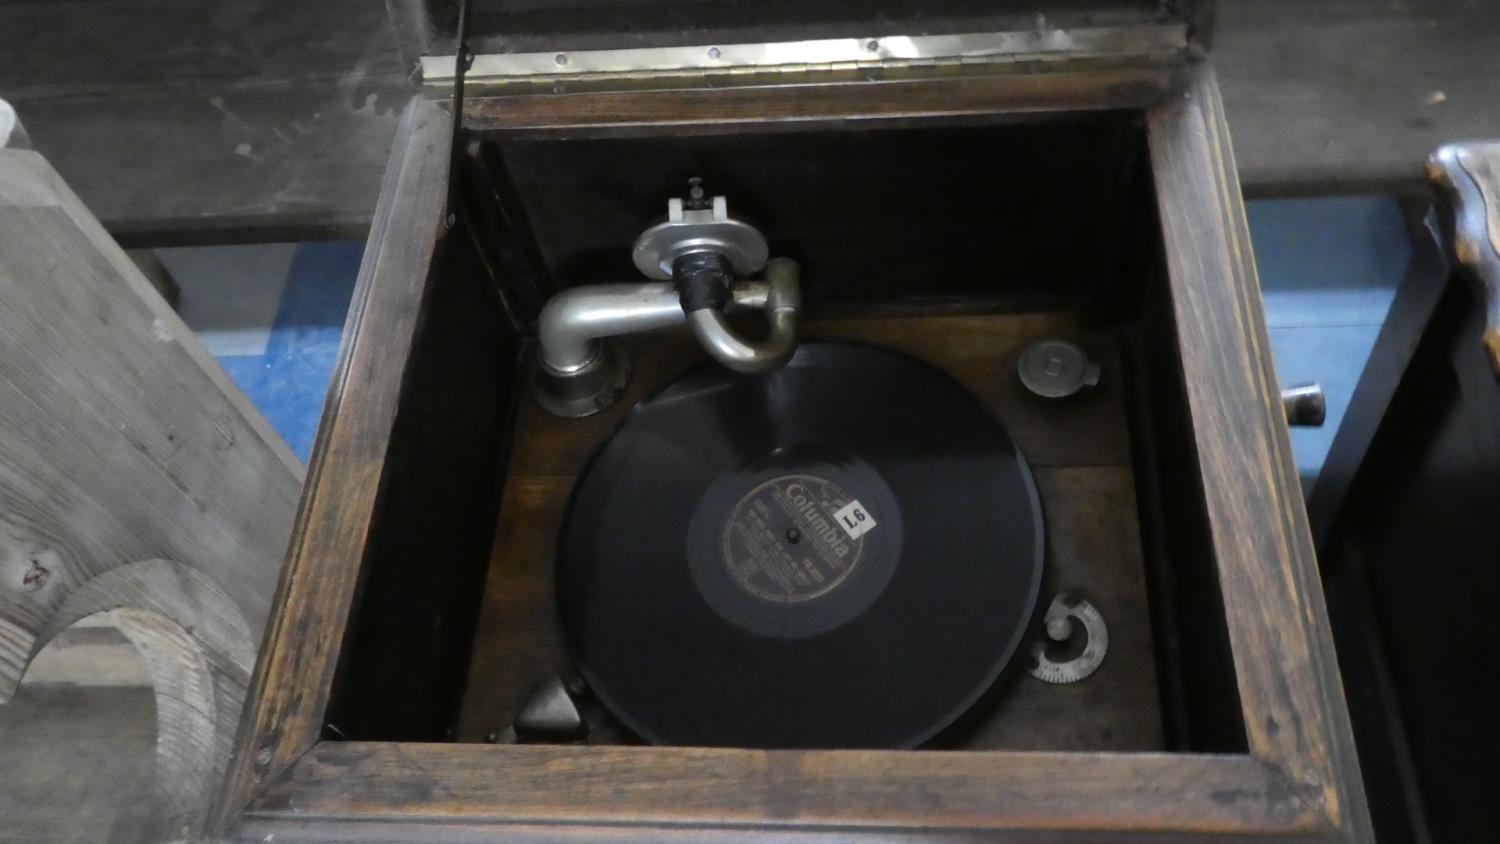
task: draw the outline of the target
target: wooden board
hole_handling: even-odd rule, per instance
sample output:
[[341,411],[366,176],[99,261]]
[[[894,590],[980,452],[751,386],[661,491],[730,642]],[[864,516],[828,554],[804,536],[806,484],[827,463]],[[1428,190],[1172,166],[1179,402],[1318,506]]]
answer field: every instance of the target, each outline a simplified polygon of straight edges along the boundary
[[292,0],[249,0],[207,8],[190,0],[70,0],[59,3],[3,3],[0,11],[0,94],[15,106],[37,150],[48,156],[112,234],[135,245],[363,236],[371,220],[400,107],[412,90],[399,59],[385,4],[378,2],[303,3]]
[[[77,1],[68,3],[0,5],[0,79],[35,140],[113,234],[143,245],[361,235],[371,219],[397,118],[391,99],[410,92],[384,4],[338,0],[318,5],[270,0],[237,3],[208,15],[186,0]],[[1500,136],[1500,80],[1490,60],[1500,49],[1500,5],[1469,0],[1415,0],[1398,4],[1344,0],[1220,2],[1212,58],[1218,67],[1246,190],[1255,195],[1361,190],[1422,190],[1421,161],[1439,142]]]
[[1201,479],[1250,753],[1294,782],[1316,789],[1314,798],[1338,837],[1364,842],[1372,833],[1313,547],[1279,397],[1249,235],[1222,106],[1212,71],[1203,71],[1189,96],[1150,113],[1148,127],[1173,314]]
[[321,735],[324,714],[350,607],[374,526],[375,506],[391,444],[406,366],[414,346],[442,228],[452,123],[436,106],[414,100],[405,111],[382,188],[382,204],[352,297],[341,350],[314,450],[314,460],[273,604],[280,609],[269,625],[250,685],[257,692],[246,706],[238,744],[222,784],[216,815],[218,822],[239,809],[263,785],[270,771],[279,770],[304,752]]
[[[1111,336],[1085,330],[1069,315],[1033,315],[830,320],[809,322],[803,337],[857,339],[912,353],[959,379],[1001,419],[1031,462],[1042,497],[1049,547],[1049,579],[1042,603],[1057,589],[1076,589],[1095,603],[1110,623],[1110,654],[1103,668],[1086,682],[1067,687],[1050,686],[1027,676],[1018,676],[959,742],[965,747],[1040,750],[1156,750],[1164,748],[1124,405],[1125,387]],[[553,597],[553,554],[569,495],[583,465],[636,401],[656,391],[703,358],[689,334],[674,332],[631,339],[636,373],[626,396],[606,413],[583,420],[554,419],[528,398],[521,401],[490,575],[487,582],[456,739],[479,742],[509,726],[525,695],[546,677],[566,670],[565,648]],[[1064,402],[1049,402],[1030,395],[1015,376],[1016,359],[1029,342],[1049,336],[1071,337],[1085,346],[1106,371],[1101,387]],[[622,740],[612,728],[596,733],[596,741]]]
[[260,632],[271,612],[271,597],[300,491],[302,465],[45,160],[33,151],[0,150],[0,397],[0,703],[11,697],[33,656],[53,637],[82,619],[112,609],[120,630],[140,651],[157,696],[156,775],[148,807],[152,834],[176,837],[197,834],[205,816],[212,786],[228,759]]
[[497,841],[791,842],[1130,842],[1315,840],[1320,818],[1270,770],[1249,757],[1181,754],[993,753],[925,751],[763,751],[697,748],[526,746],[325,742],[313,748],[248,809],[227,840],[252,844],[299,842],[465,844]]
[[1219,74],[1242,185],[1252,195],[1377,191],[1425,192],[1423,161],[1439,143],[1500,137],[1500,75],[1494,70],[1494,56],[1500,53],[1500,4],[1471,0],[1411,0],[1395,3],[1360,0],[1257,0],[1253,2],[1219,2],[1217,36],[1211,53]]

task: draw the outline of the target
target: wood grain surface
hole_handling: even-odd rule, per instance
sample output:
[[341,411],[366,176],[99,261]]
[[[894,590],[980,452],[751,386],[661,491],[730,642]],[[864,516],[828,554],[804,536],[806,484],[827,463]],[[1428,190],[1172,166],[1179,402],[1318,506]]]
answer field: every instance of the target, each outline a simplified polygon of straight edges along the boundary
[[788,86],[765,85],[724,88],[699,88],[487,97],[479,85],[466,94],[464,124],[476,130],[565,130],[574,135],[584,131],[621,133],[647,125],[675,124],[685,131],[718,132],[742,131],[749,126],[811,124],[843,121],[974,116],[1049,111],[1140,108],[1162,100],[1186,82],[1180,65],[1035,68],[1031,72],[875,82],[853,79]]
[[249,808],[230,841],[335,841],[463,842],[489,840],[737,840],[902,840],[918,834],[925,840],[1083,841],[1216,840],[1253,833],[1262,837],[1305,835],[1320,820],[1272,771],[1249,757],[1148,754],[802,751],[320,743]]
[[325,719],[329,736],[436,742],[450,737],[491,551],[517,389],[513,383],[518,339],[508,331],[496,288],[480,273],[464,220],[451,234],[452,243],[430,285],[421,319],[434,328],[421,333],[408,364],[381,483],[378,515],[366,536],[360,583],[339,655],[339,666]]
[[118,627],[141,652],[157,698],[156,774],[147,812],[150,835],[177,838],[200,832],[214,782],[226,765],[258,639],[271,611],[275,579],[292,523],[303,470],[297,459],[40,154],[0,149],[0,408],[0,702],[11,697],[30,661],[50,639],[80,620],[112,610]]
[[1284,771],[1289,781],[1317,789],[1317,804],[1343,838],[1365,841],[1372,835],[1312,543],[1284,422],[1234,162],[1213,71],[1204,66],[1189,96],[1150,113],[1148,121],[1153,169],[1184,380],[1250,750],[1254,756]]
[[341,350],[314,450],[311,468],[273,603],[279,610],[267,628],[232,762],[220,795],[216,820],[231,816],[269,777],[306,751],[319,736],[350,605],[363,562],[408,359],[414,345],[443,220],[452,123],[439,107],[414,99],[405,112],[382,191],[383,202],[356,282]]

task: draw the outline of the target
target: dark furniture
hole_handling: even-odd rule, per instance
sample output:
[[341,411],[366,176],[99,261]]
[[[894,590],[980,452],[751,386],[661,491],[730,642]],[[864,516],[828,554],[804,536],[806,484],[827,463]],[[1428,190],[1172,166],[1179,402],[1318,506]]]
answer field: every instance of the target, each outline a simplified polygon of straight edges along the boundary
[[1428,169],[1445,200],[1423,229],[1409,270],[1330,455],[1341,481],[1348,494],[1339,507],[1315,490],[1311,504],[1329,602],[1374,819],[1382,841],[1475,841],[1492,835],[1495,808],[1490,797],[1493,754],[1500,751],[1493,720],[1500,702],[1488,673],[1500,655],[1500,632],[1493,607],[1500,601],[1500,541],[1492,528],[1500,517],[1500,383],[1497,379],[1495,292],[1500,273],[1500,143],[1472,143],[1441,147]]
[[[1012,840],[1367,840],[1369,823],[1313,552],[1272,366],[1237,180],[1200,5],[1136,2],[1048,4],[1042,24],[1032,3],[899,3],[884,21],[852,19],[839,3],[770,3],[749,23],[733,19],[740,4],[693,4],[692,30],[680,29],[680,8],[641,3],[591,4],[589,33],[548,4],[476,3],[459,46],[448,7],[398,6],[407,57],[425,56],[430,96],[406,108],[388,167],[338,369],[218,817],[229,840],[845,840],[896,836]],[[482,744],[488,718],[513,702],[517,665],[548,658],[547,528],[580,460],[609,430],[605,415],[568,425],[539,418],[526,384],[534,376],[533,327],[539,305],[559,287],[630,277],[629,238],[689,176],[703,176],[757,216],[771,241],[803,264],[808,324],[918,352],[967,382],[1032,443],[1053,436],[1031,411],[1009,409],[996,385],[1024,333],[1073,326],[1115,366],[1094,449],[1053,450],[1052,467],[1086,483],[1115,478],[1100,525],[1122,523],[1116,563],[1147,586],[1134,666],[1154,665],[1160,680],[1132,702],[1129,741],[1064,715],[1048,736],[990,734],[941,748],[910,751],[652,747],[616,744]],[[740,53],[727,45],[846,36],[862,58],[774,64],[688,70],[650,50],[667,43],[698,65]],[[670,335],[641,339],[640,390],[691,363]],[[477,53],[455,113],[449,74],[463,45]],[[904,38],[915,30],[983,34],[942,43]],[[621,44],[649,50],[623,56],[589,51]],[[1080,497],[1042,481],[1042,496]]]

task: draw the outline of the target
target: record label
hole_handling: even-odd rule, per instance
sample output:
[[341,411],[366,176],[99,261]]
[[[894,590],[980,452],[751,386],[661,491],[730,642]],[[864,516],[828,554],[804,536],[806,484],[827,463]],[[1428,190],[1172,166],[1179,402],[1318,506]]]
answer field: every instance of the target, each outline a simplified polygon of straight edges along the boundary
[[721,546],[724,563],[735,583],[751,595],[775,603],[796,603],[815,599],[837,588],[857,566],[865,542],[842,527],[837,514],[852,502],[842,488],[827,479],[808,474],[779,476],[758,485],[738,501],[724,529]]
[[[841,626],[866,611],[886,587],[898,561],[902,521],[894,495],[876,470],[864,461],[829,448],[795,445],[775,449],[729,469],[707,486],[687,527],[685,554],[691,578],[705,602],[724,619],[749,633],[781,639],[815,636]],[[837,514],[859,500],[867,521],[885,521],[879,530],[852,538],[840,525]]]

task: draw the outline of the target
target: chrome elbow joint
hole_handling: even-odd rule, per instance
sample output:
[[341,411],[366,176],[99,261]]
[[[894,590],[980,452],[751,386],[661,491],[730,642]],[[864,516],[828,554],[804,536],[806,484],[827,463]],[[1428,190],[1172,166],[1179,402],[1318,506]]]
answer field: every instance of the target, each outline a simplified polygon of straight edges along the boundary
[[543,407],[557,416],[582,417],[596,413],[612,404],[627,386],[631,368],[628,357],[612,337],[678,324],[683,318],[677,295],[671,284],[648,283],[580,286],[560,292],[546,303],[538,320],[539,370],[535,393]]
[[770,324],[770,332],[765,340],[755,343],[744,340],[728,325],[723,312],[713,308],[701,308],[690,312],[687,317],[695,336],[708,354],[729,369],[744,374],[763,374],[784,366],[796,350],[798,313],[801,306],[798,264],[789,258],[777,258],[768,263],[765,270],[766,292],[763,307]]

